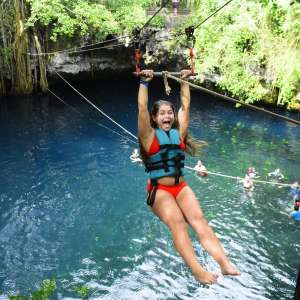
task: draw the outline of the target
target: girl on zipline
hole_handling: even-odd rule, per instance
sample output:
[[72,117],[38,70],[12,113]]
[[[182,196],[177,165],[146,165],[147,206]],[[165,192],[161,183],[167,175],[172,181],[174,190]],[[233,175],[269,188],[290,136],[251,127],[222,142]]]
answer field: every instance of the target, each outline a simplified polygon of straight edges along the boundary
[[[174,107],[171,102],[160,100],[155,103],[150,115],[148,109],[148,86],[153,76],[153,70],[142,70],[138,96],[138,133],[141,155],[147,171],[151,175],[148,184],[148,195],[147,204],[151,206],[152,210],[170,229],[175,247],[199,282],[206,284],[211,284],[217,281],[218,275],[213,272],[206,271],[198,261],[189,236],[187,223],[194,229],[202,246],[218,263],[224,275],[239,275],[240,273],[231,263],[226,255],[222,246],[204,216],[196,196],[184,180],[184,152],[195,153],[197,146],[188,138],[187,134],[189,123],[190,97],[190,91],[188,83],[181,83],[181,105],[177,117]],[[186,80],[191,74],[191,70],[181,70],[181,79]]]

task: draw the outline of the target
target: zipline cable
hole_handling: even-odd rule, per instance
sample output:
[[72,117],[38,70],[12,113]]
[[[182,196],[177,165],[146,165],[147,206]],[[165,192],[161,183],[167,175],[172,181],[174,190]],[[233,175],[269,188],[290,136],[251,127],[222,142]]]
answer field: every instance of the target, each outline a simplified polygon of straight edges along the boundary
[[258,110],[265,113],[275,116],[284,120],[295,124],[300,125],[300,121],[272,112],[263,108],[258,107],[254,105],[249,104],[224,95],[218,93],[187,81],[181,79],[177,77],[172,75],[169,73],[165,71],[166,72],[161,72],[166,74],[166,76],[180,83],[184,82],[188,84],[192,87],[210,94],[232,102],[237,103],[255,110]]
[[[77,51],[76,48],[72,48],[75,49],[71,51],[67,50],[56,51],[52,52],[40,53],[27,53],[27,55],[35,57],[35,56],[39,56],[54,55],[58,53],[63,53],[72,54],[88,52],[94,51],[102,49],[111,49],[117,47],[123,46],[126,44],[122,43],[117,44],[98,47],[90,49],[80,49],[82,48],[89,47],[87,46],[79,47]],[[102,43],[96,43],[99,45],[107,43],[109,41],[106,41]],[[93,46],[97,44],[92,44],[89,46]]]
[[143,29],[147,27],[155,16],[171,1],[169,0],[165,0],[167,1],[162,1],[162,5],[160,7],[147,21],[141,28],[140,30],[142,31]]
[[127,133],[128,134],[133,137],[133,138],[137,140],[138,138],[125,128],[121,125],[115,121],[109,116],[100,109],[93,103],[88,99],[74,87],[61,75],[58,72],[54,71],[59,77],[75,91],[87,102],[95,109],[110,120],[112,122]]
[[[96,106],[89,100],[83,95],[65,79],[59,74],[56,72],[59,77],[64,81],[76,92],[85,100],[90,104],[91,104],[93,108],[100,112],[111,121],[118,126],[127,133],[129,134],[137,140],[138,140],[138,138],[127,130],[127,129],[120,125],[106,114]],[[291,187],[292,185],[293,184],[288,184],[272,182],[264,181],[260,180],[252,179],[253,181],[266,184],[276,185],[284,187]],[[241,180],[244,178],[232,176],[214,172],[207,171],[207,173],[215,176],[219,176],[228,178],[232,178],[237,180]],[[186,169],[191,170],[196,172],[195,168],[189,167],[190,166],[185,166]],[[135,142],[136,144],[138,143],[136,142]]]
[[233,0],[229,0],[229,1],[224,4],[224,5],[220,7],[205,19],[196,26],[194,26],[194,29],[197,29],[199,27],[213,16],[216,14],[225,7],[230,4]]
[[[138,144],[137,141],[135,141],[124,135],[123,135],[116,131],[106,126],[101,123],[96,121],[93,119],[89,117],[88,119],[93,122],[100,127],[104,128],[113,133],[120,136],[121,137],[128,140],[129,141],[136,145]],[[48,87],[47,89],[48,91],[61,102],[65,105],[73,110],[79,114],[82,118],[86,118],[86,116],[84,115],[78,110],[68,103],[66,102],[57,95],[51,90]]]

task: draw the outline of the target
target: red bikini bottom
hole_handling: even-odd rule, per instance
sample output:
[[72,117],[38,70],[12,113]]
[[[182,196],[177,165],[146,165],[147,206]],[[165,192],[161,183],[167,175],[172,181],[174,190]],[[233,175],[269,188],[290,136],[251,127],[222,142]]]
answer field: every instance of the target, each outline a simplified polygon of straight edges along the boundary
[[[175,198],[177,197],[179,193],[187,184],[185,181],[183,181],[177,185],[170,185],[172,186],[160,184],[158,182],[157,189],[164,190],[168,192]],[[153,189],[154,188],[151,184],[150,179],[148,182],[147,189],[148,193],[150,193]]]

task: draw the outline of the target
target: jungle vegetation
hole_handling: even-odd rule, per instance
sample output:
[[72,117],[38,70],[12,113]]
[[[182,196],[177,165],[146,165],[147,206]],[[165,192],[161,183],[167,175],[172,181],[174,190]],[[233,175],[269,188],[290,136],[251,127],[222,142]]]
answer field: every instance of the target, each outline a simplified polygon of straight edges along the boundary
[[[249,103],[264,101],[300,111],[300,2],[293,0],[234,0],[221,11],[195,30],[197,58],[196,65],[197,73],[212,74],[217,78],[216,87],[234,97]],[[46,74],[47,56],[30,57],[27,53],[37,53],[55,51],[62,45],[67,48],[97,42],[114,35],[131,34],[133,29],[142,26],[147,20],[146,9],[150,7],[158,7],[163,1],[147,0],[3,0],[0,6],[0,94],[30,93],[35,89],[46,90],[48,82]],[[219,0],[182,0],[179,7],[190,10],[190,15],[174,30],[181,31],[188,26],[196,25],[226,2]],[[161,14],[151,22],[151,26],[162,28],[165,20]],[[183,43],[184,36],[180,36],[181,41],[172,40],[170,50]]]

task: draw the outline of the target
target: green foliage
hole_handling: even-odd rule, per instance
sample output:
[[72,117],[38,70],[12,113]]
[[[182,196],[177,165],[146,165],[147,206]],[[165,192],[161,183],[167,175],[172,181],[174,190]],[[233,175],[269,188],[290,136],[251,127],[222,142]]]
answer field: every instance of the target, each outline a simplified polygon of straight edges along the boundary
[[85,285],[84,285],[82,286],[81,286],[77,288],[76,289],[77,294],[83,299],[86,300],[84,299],[88,299],[89,295],[91,292],[90,288]]
[[269,3],[266,7],[265,12],[266,22],[268,27],[271,32],[275,34],[279,34],[283,32],[283,28],[282,28],[285,21],[287,12],[286,8],[283,7],[279,5],[275,2],[269,2]]
[[54,292],[56,288],[56,283],[55,279],[47,279],[42,281],[41,286],[39,289],[33,292],[32,292],[30,297],[22,296],[23,295],[18,295],[12,296],[14,295],[9,296],[9,299],[12,300],[47,300]]
[[9,296],[9,300],[28,300],[28,298],[24,296],[18,295],[16,296]]
[[149,0],[140,0],[136,1],[126,0],[107,0],[102,2],[110,11],[115,12],[116,12],[121,9],[121,11],[124,7],[137,6],[144,8],[144,9],[151,5],[156,4],[157,4],[157,1]]
[[[15,31],[15,10],[13,9],[11,1],[9,0],[1,4],[0,11],[0,29],[1,33],[0,44],[0,78],[11,77],[12,62],[13,56],[13,42]],[[1,92],[1,86],[0,88],[0,94]]]
[[287,12],[287,15],[283,26],[284,32],[283,34],[287,37],[289,42],[293,45],[298,48],[300,47],[300,3],[296,2],[292,4],[294,5],[289,6],[289,8]]
[[27,0],[31,8],[31,15],[27,22],[27,26],[33,26],[38,22],[45,26],[51,25],[52,30],[51,39],[55,41],[60,36],[64,36],[71,37],[78,33],[84,36],[88,35],[92,29],[98,36],[103,37],[110,33],[118,32],[118,24],[114,19],[110,11],[106,9],[104,5],[94,3],[90,4],[86,1],[79,0],[71,1],[52,0],[48,1]]
[[44,26],[48,26],[52,29],[50,38],[55,41],[60,37],[65,36],[70,37],[74,36],[78,33],[82,36],[88,37],[93,36],[99,39],[103,39],[109,34],[117,34],[125,32],[131,32],[133,28],[140,26],[147,20],[145,7],[156,2],[152,0],[126,1],[114,0],[116,1],[99,1],[97,2],[81,0],[26,0],[30,7],[31,14],[27,21],[27,26],[30,27],[40,24]]
[[31,299],[34,300],[46,300],[48,299],[50,295],[52,295],[56,288],[56,281],[53,279],[47,279],[43,281],[39,290],[33,292],[32,295]]
[[[199,73],[216,74],[218,87],[228,92],[233,96],[249,103],[262,100],[288,106],[292,103],[299,103],[298,98],[300,94],[300,52],[299,48],[300,36],[300,3],[281,5],[280,1],[251,1],[243,0],[238,3],[233,2],[228,6],[196,30],[195,35],[197,40],[196,44],[197,56],[196,67]],[[218,0],[207,0],[199,3],[195,10],[195,15],[186,22],[182,27],[198,23],[222,5]]]
[[300,59],[296,57],[290,57],[285,61],[286,65],[280,67],[277,73],[278,75],[276,79],[276,85],[280,88],[280,92],[278,98],[278,104],[282,105],[290,102],[294,101],[294,97],[296,93],[300,91]]

